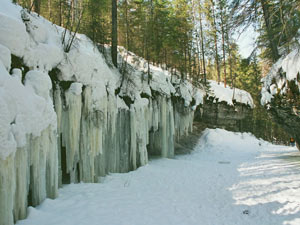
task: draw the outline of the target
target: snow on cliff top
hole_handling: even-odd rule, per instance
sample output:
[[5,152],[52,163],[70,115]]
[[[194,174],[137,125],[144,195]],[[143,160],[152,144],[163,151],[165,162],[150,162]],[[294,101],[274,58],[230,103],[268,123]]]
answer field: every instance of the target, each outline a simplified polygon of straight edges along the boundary
[[294,80],[300,91],[300,84],[298,79],[297,81],[297,75],[300,74],[300,50],[298,46],[297,48],[290,53],[286,56],[281,57],[272,67],[266,77],[262,78],[263,86],[261,93],[262,95],[261,104],[264,105],[270,102],[274,95],[278,93],[281,94],[285,94],[288,88],[287,81],[291,81]]
[[[138,98],[134,95],[143,93],[151,96],[153,91],[159,92],[161,94],[169,97],[172,95],[179,96],[183,98],[185,102],[185,106],[189,106],[192,102],[193,98],[195,99],[195,106],[203,103],[203,99],[205,92],[197,88],[193,87],[193,85],[187,81],[179,80],[168,71],[149,63],[150,75],[150,80],[148,74],[148,62],[144,59],[127,50],[123,47],[119,47],[119,68],[125,65],[124,60],[128,63],[126,70],[127,74],[127,79],[122,86],[121,95],[129,95],[133,99]],[[149,78],[149,84],[147,83]]]
[[[54,130],[56,127],[56,115],[53,108],[53,104],[50,97],[51,81],[47,74],[40,71],[32,70],[27,73],[25,80],[25,85],[22,84],[21,79],[22,77],[20,69],[13,69],[12,75],[10,75],[7,69],[7,65],[10,65],[10,60],[5,66],[0,59],[0,139],[0,158],[4,159],[12,153],[16,151],[17,147],[23,147],[26,143],[26,134],[32,134],[35,136],[40,136],[40,133],[50,125],[51,125]],[[4,48],[0,44],[0,48]],[[6,53],[10,53],[8,49]]]
[[225,102],[229,105],[233,105],[233,99],[237,102],[242,103],[248,105],[252,108],[254,108],[254,105],[253,100],[250,94],[250,93],[247,92],[243,90],[241,90],[237,88],[233,89],[228,86],[225,89],[224,84],[225,83],[220,82],[220,84],[219,84],[215,81],[210,80],[209,83],[210,87],[210,91],[207,96],[213,96],[216,100],[216,101],[220,102],[224,101]]
[[[149,65],[151,73],[151,79],[149,85],[144,85],[147,84],[148,74],[148,65],[146,60],[142,58],[137,56],[133,53],[128,51],[123,47],[119,47],[119,52],[121,57],[121,61],[126,59],[127,63],[133,68],[130,73],[130,68],[127,68],[130,74],[131,79],[130,82],[132,82],[131,88],[122,88],[126,95],[130,94],[127,89],[131,90],[134,93],[145,93],[151,96],[151,89],[159,92],[168,96],[172,94],[176,96],[181,96],[185,101],[186,106],[190,105],[194,98],[195,102],[195,106],[203,103],[203,98],[206,94],[203,89],[195,88],[190,82],[181,80],[172,75],[169,71],[163,69],[155,66],[150,63]],[[218,102],[224,101],[229,105],[233,105],[233,99],[237,102],[242,103],[248,105],[252,108],[254,107],[253,99],[249,93],[245,91],[235,88],[235,91],[229,87],[225,88],[223,82],[218,85],[216,81],[209,81],[210,87],[210,92],[207,94],[216,98]],[[141,81],[142,76],[145,81]],[[120,67],[123,65],[120,63]]]

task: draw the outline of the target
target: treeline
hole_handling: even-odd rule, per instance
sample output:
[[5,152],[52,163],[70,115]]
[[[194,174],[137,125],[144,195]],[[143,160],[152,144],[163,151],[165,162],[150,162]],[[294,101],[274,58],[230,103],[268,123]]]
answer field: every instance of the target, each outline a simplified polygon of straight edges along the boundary
[[[243,88],[257,96],[262,70],[281,56],[291,51],[295,42],[295,37],[300,26],[300,5],[299,0],[166,0],[36,0],[13,0],[17,3],[40,14],[54,23],[74,31],[86,34],[95,42],[101,44],[111,44],[113,35],[112,28],[112,3],[117,3],[117,35],[113,36],[118,38],[117,43],[152,63],[170,71],[184,79],[188,79],[195,83],[204,82],[208,79],[214,79],[227,85]],[[236,41],[237,31],[241,31],[251,25],[259,35],[255,50],[248,59],[241,59]]]

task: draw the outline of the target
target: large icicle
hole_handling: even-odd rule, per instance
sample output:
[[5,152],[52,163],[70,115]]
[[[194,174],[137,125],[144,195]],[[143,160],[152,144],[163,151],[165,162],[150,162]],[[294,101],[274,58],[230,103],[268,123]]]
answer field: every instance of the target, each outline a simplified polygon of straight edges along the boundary
[[69,89],[65,93],[65,101],[64,108],[62,116],[62,125],[60,125],[62,134],[62,144],[61,142],[62,147],[61,151],[66,160],[65,171],[70,177],[70,182],[74,183],[78,181],[76,174],[77,168],[77,164],[79,161],[80,132],[82,101],[81,94],[82,84],[78,83],[72,83]]
[[30,135],[27,136],[27,141],[25,146],[17,149],[16,153],[11,155],[4,160],[0,159],[0,225],[12,225],[16,221],[20,219],[24,219],[26,216],[28,204],[35,206],[41,203],[46,197],[53,198],[57,197],[58,189],[58,175],[57,170],[58,166],[57,155],[57,143],[56,134],[51,127],[50,127],[42,132],[41,136],[37,137]]

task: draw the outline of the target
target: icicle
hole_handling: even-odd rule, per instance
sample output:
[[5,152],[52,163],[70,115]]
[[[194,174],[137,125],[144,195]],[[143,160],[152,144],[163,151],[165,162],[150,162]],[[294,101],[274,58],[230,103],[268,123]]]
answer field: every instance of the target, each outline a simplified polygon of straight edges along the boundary
[[0,160],[0,225],[12,225],[16,220],[25,219],[27,211],[28,204],[35,206],[41,203],[46,197],[53,198],[57,197],[58,189],[58,175],[57,170],[58,166],[57,157],[57,146],[56,131],[49,127],[42,132],[41,136],[35,137],[28,135],[27,138],[26,146],[17,149],[16,153],[8,157],[4,160]]
[[130,133],[131,139],[130,144],[131,142],[130,153],[130,158],[133,170],[137,169],[137,157],[136,140],[136,126],[135,111],[132,106],[130,110]]
[[0,159],[0,200],[1,198],[0,205],[0,225],[13,225],[14,223],[14,218],[12,213],[13,211],[14,201],[13,203],[15,189],[16,187],[15,179],[14,160],[14,155],[10,155],[10,156],[5,159],[7,160],[4,160]]
[[63,146],[66,150],[66,173],[70,174],[70,182],[73,183],[77,181],[76,170],[77,172],[77,164],[79,160],[79,152],[80,132],[81,112],[82,104],[81,93],[77,93],[73,91],[72,85],[77,83],[73,83],[68,91],[65,92],[65,108],[63,111],[63,117],[62,136],[62,140]]

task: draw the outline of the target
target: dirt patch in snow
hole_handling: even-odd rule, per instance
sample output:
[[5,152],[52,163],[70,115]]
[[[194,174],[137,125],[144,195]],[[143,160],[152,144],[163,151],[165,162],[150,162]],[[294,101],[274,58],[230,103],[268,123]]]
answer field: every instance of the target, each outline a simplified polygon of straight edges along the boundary
[[202,133],[207,127],[205,124],[198,122],[194,122],[193,127],[193,132],[188,135],[189,136],[184,136],[178,140],[180,141],[175,143],[175,155],[190,154],[194,149],[198,142],[200,137],[201,137]]

